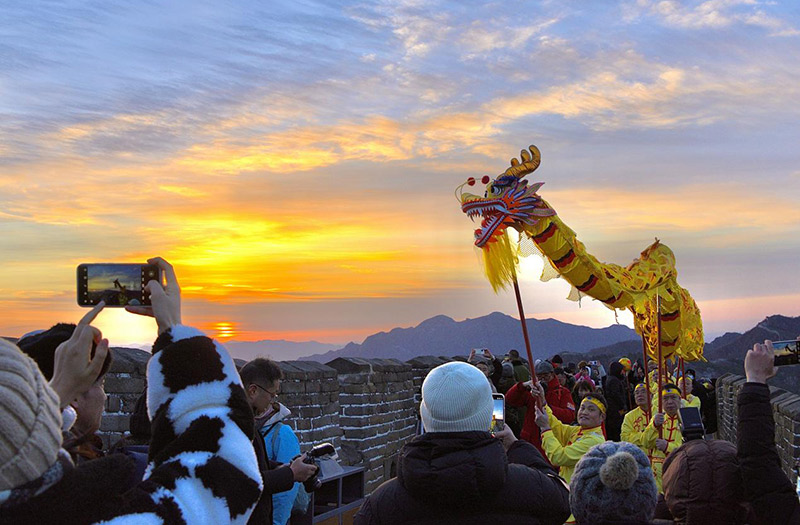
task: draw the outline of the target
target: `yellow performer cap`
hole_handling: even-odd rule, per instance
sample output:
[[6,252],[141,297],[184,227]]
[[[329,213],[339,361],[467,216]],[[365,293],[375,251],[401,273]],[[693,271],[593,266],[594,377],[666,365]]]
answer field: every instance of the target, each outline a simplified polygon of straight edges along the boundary
[[590,396],[588,396],[583,399],[584,400],[580,403],[583,404],[588,402],[593,404],[598,407],[598,408],[602,414],[606,414],[606,408],[602,402],[598,399]]
[[669,386],[665,386],[662,390],[662,395],[670,395],[672,394],[680,396],[681,394],[679,390],[675,387],[670,385]]
[[631,360],[628,358],[624,357],[620,359],[619,360],[620,364],[622,364],[625,371],[630,371],[632,366]]
[[647,390],[647,385],[644,383],[640,383],[636,385],[634,389],[634,392],[641,390]]

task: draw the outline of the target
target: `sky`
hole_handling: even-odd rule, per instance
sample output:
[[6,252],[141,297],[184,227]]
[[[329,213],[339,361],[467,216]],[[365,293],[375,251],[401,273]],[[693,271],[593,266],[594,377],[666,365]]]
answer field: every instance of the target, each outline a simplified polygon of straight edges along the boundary
[[[475,227],[461,211],[452,191],[470,176],[498,175],[521,149],[533,143],[542,151],[542,165],[529,179],[546,182],[539,192],[598,259],[626,265],[657,237],[676,253],[679,282],[698,301],[708,340],[727,331],[744,331],[770,314],[800,315],[800,207],[800,8],[796,2],[750,0],[510,1],[258,2],[250,1],[32,2],[4,1],[0,30],[0,248],[4,261],[0,279],[0,335],[15,336],[62,321],[77,321],[85,311],[76,305],[76,266],[84,262],[141,262],[158,254],[174,264],[182,287],[184,321],[224,340],[281,339],[343,343],[442,314],[461,320],[499,311],[518,316],[513,293],[494,294],[483,275],[472,235]],[[632,321],[592,301],[568,302],[566,282],[538,282],[541,260],[523,259],[520,277],[526,315],[592,326]],[[154,322],[108,308],[96,322],[113,344],[146,343],[154,338]]]

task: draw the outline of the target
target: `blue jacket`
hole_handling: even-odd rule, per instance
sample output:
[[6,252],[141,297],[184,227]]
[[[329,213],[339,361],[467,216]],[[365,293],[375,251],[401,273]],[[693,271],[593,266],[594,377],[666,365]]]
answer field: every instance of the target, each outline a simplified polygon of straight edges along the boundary
[[[273,461],[289,464],[300,452],[299,442],[290,426],[280,422],[291,413],[284,405],[280,405],[281,409],[260,428],[259,432],[263,437],[268,458]],[[289,520],[300,483],[295,482],[291,490],[273,494],[273,525],[286,525]]]

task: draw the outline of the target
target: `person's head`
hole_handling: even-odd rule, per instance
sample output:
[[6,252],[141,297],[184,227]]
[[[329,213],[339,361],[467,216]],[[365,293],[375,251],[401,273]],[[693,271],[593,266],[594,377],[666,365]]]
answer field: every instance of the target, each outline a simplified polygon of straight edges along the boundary
[[508,353],[509,358],[512,360],[519,360],[520,356],[519,352],[515,349],[511,349]]
[[484,361],[480,361],[475,364],[475,367],[479,369],[484,375],[484,376],[488,377],[491,375],[491,371],[490,367],[488,363]]
[[663,485],[665,501],[676,523],[697,524],[718,523],[735,524],[744,523],[747,517],[747,508],[745,504],[745,493],[735,444],[722,440],[693,440],[687,442],[669,455],[663,466]]
[[681,405],[681,397],[680,392],[674,384],[668,383],[662,387],[662,403],[663,411],[672,417],[676,416]]
[[583,399],[587,395],[592,393],[596,390],[594,386],[588,381],[584,380],[579,380],[573,387],[573,393],[575,398],[579,400]]
[[593,428],[599,426],[605,421],[607,408],[607,404],[603,395],[596,392],[585,395],[581,401],[577,416],[577,422],[583,428]]
[[555,354],[549,361],[552,363],[555,368],[561,367],[563,364],[563,359],[559,354]]
[[578,364],[578,370],[581,371],[588,367],[588,363],[585,360],[581,360]]
[[489,431],[493,410],[492,391],[484,375],[473,366],[459,362],[451,362],[436,367],[429,372],[422,385],[422,400],[420,406],[420,413],[426,432],[450,432]]
[[536,364],[534,370],[538,379],[545,384],[549,384],[554,377],[554,368],[552,364],[545,360],[542,360]]
[[655,360],[650,359],[652,360],[648,360],[647,366],[648,368],[648,372],[656,371],[655,370],[659,367],[658,366]]
[[575,468],[570,485],[570,507],[578,524],[588,524],[600,522],[650,522],[654,517],[658,494],[657,488],[648,458],[638,447],[629,443],[608,441],[593,447],[582,456]]
[[678,385],[682,392],[684,396],[688,396],[692,392],[693,386],[693,381],[692,377],[687,374],[687,375],[679,380]]
[[632,367],[632,363],[630,359],[626,357],[624,357],[619,359],[619,363],[622,364],[623,368],[625,372],[629,372],[630,371]]
[[[97,378],[90,388],[70,403],[76,412],[77,417],[72,428],[73,432],[80,436],[91,434],[99,430],[107,396],[104,389],[105,376],[112,362],[112,355],[109,351]],[[18,347],[24,352],[33,358],[39,367],[46,379],[51,380],[54,370],[54,357],[56,349],[70,338],[76,328],[76,324],[64,323],[59,323],[47,330],[35,332],[24,336],[18,341]],[[97,344],[93,343],[92,353],[95,349]]]
[[567,378],[566,379],[566,374],[565,370],[561,367],[557,367],[555,370],[555,373],[560,385],[565,386]]
[[0,419],[3,423],[3,436],[0,448],[0,491],[6,491],[37,479],[56,462],[62,443],[60,401],[58,395],[49,385],[36,363],[15,346],[0,337]]
[[648,389],[645,383],[640,383],[635,386],[634,392],[634,399],[637,405],[638,406],[645,410],[647,410],[649,406],[649,394]]
[[269,359],[257,358],[244,365],[240,371],[240,375],[251,407],[256,417],[262,415],[267,411],[273,409],[273,405],[277,403],[277,398],[280,391],[280,383],[283,376],[282,372],[276,363]]
[[623,364],[617,361],[615,361],[610,364],[609,369],[609,374],[620,379],[624,379],[624,368]]

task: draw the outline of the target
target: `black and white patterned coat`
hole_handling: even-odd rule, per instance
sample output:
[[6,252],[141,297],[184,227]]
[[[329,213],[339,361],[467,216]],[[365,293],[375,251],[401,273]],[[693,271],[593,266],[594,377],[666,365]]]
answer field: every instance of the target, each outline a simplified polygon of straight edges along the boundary
[[56,469],[55,482],[49,481],[45,491],[38,490],[30,497],[11,499],[0,507],[0,520],[4,523],[52,523],[120,525],[133,525],[246,523],[261,493],[262,482],[251,441],[253,434],[253,418],[233,360],[223,346],[206,337],[196,329],[178,325],[158,337],[153,347],[154,355],[148,365],[148,411],[153,424],[148,468],[143,481],[129,489],[133,466],[127,458],[112,455],[79,466]]

